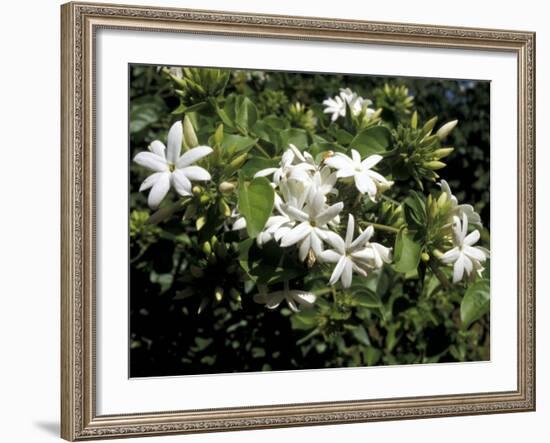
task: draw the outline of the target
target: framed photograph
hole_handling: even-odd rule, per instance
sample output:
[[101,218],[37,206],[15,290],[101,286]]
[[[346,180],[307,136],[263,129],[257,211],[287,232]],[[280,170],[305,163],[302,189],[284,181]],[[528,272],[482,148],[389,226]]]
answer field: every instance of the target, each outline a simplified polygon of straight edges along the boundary
[[526,32],[82,3],[62,5],[62,438],[76,440],[527,411],[535,407],[535,34]]

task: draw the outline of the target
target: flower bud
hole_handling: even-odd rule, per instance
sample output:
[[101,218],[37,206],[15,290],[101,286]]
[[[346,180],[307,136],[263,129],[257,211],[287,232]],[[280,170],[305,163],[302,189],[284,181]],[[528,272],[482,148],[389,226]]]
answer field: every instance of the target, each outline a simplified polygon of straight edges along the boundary
[[447,148],[441,148],[434,151],[434,158],[436,159],[440,159],[445,157],[452,153],[454,150],[454,148],[453,147],[449,147]]
[[210,255],[212,251],[211,244],[207,241],[205,241],[202,245],[202,252],[206,255]]
[[210,196],[208,194],[204,193],[200,195],[199,199],[200,203],[205,204],[210,200]]
[[199,145],[197,137],[195,131],[191,122],[187,115],[184,117],[183,126],[184,144],[188,149],[193,148]]
[[196,196],[200,195],[203,191],[203,188],[197,185],[192,188],[192,193]]
[[237,169],[241,167],[243,165],[247,158],[248,154],[246,152],[244,153],[239,155],[234,158],[233,159],[230,163],[230,166],[235,169]]
[[215,289],[215,298],[219,303],[222,299],[224,294],[224,289],[218,286]]
[[458,122],[458,120],[454,120],[445,124],[437,131],[436,135],[442,140],[447,137],[450,133],[456,126]]
[[218,189],[221,193],[228,194],[234,191],[235,189],[235,184],[225,181],[221,183],[220,183],[218,187]]
[[223,198],[219,200],[219,214],[223,217],[229,217],[231,214],[231,210],[230,208],[224,199]]
[[435,170],[441,169],[445,167],[447,165],[446,164],[440,161],[435,160],[433,161],[425,162],[423,166],[428,169]]
[[430,257],[428,253],[424,252],[421,255],[421,257],[422,261],[426,262],[429,261]]

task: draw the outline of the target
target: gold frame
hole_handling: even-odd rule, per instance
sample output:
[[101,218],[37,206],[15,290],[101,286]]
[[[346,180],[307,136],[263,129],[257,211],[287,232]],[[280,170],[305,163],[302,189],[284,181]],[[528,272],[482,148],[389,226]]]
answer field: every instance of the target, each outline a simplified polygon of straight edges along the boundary
[[[61,6],[62,140],[62,218],[61,385],[61,436],[69,441],[114,437],[251,429],[494,413],[535,410],[535,34],[530,32],[480,29],[267,15],[84,3],[69,3]],[[94,35],[99,28],[198,33],[261,37],[420,46],[438,48],[460,48],[511,52],[517,55],[518,63],[518,386],[516,391],[456,395],[300,404],[100,416],[95,411],[94,325],[95,270],[94,73]]]

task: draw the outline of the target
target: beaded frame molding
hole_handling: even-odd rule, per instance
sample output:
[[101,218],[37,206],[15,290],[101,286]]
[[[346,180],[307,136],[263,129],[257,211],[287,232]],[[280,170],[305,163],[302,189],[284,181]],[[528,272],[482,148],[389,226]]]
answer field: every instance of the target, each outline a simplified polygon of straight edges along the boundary
[[[104,438],[205,432],[420,418],[527,411],[535,410],[535,34],[530,32],[371,22],[334,19],[259,15],[255,14],[82,3],[68,3],[61,6],[62,140],[62,213],[61,390],[61,436],[70,441]],[[165,32],[176,32],[342,42],[370,43],[437,48],[455,48],[511,52],[517,55],[518,79],[518,288],[517,391],[332,402],[145,413],[101,416],[95,413],[95,213],[94,120],[95,114],[94,41],[95,31],[101,28]]]

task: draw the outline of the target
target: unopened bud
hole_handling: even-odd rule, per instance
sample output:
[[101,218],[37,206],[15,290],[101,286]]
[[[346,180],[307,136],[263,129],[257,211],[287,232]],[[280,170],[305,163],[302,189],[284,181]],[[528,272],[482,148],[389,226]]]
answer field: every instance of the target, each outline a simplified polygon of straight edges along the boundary
[[231,214],[231,210],[230,208],[224,199],[223,198],[219,200],[219,212],[221,216],[225,217],[229,217]]
[[220,183],[218,187],[218,189],[221,193],[228,194],[234,191],[236,186],[233,183],[225,181],[221,183]]
[[222,299],[224,294],[224,292],[223,288],[222,288],[218,286],[218,287],[215,288],[215,298],[219,303]]
[[421,255],[421,257],[422,261],[426,262],[429,261],[430,257],[428,253],[424,252]]
[[212,251],[211,245],[209,242],[205,241],[202,245],[202,252],[206,255],[210,255]]
[[192,193],[196,196],[200,195],[203,192],[203,188],[199,186],[194,186],[192,189]]
[[454,120],[445,124],[437,131],[436,135],[442,140],[447,137],[450,133],[456,126],[458,122],[458,120]]
[[187,115],[184,117],[183,126],[184,144],[188,149],[193,148],[199,145],[197,137],[191,121]]
[[441,148],[434,151],[434,158],[436,159],[440,159],[445,157],[452,153],[454,150],[454,148],[453,147],[449,147],[447,148]]
[[230,163],[230,166],[235,169],[237,169],[241,167],[244,163],[246,160],[248,155],[247,153],[243,153],[234,158]]
[[424,163],[424,167],[428,168],[426,169],[436,170],[444,168],[446,165],[446,164],[440,161],[434,160],[435,161],[431,161]]

